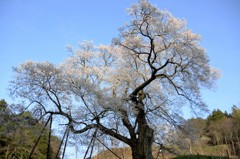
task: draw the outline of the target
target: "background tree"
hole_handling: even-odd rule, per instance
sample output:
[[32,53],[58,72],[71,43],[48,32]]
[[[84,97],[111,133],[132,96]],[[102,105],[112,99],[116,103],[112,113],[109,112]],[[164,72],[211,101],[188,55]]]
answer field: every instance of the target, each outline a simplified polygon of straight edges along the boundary
[[[128,12],[132,19],[126,25],[121,28],[119,37],[113,39],[112,45],[108,46],[95,46],[89,42],[81,43],[78,49],[69,46],[68,48],[72,55],[63,63],[57,66],[47,62],[42,63],[29,61],[14,69],[16,77],[11,84],[10,91],[13,96],[24,98],[30,102],[32,111],[41,110],[45,116],[51,114],[56,115],[63,122],[67,122],[69,127],[73,133],[78,134],[85,140],[91,141],[92,135],[96,133],[95,138],[105,135],[109,135],[130,146],[132,151],[132,155],[133,159],[152,159],[152,145],[155,140],[161,141],[161,138],[157,139],[157,134],[162,132],[159,125],[168,123],[173,126],[178,126],[183,120],[180,115],[181,106],[189,104],[193,111],[202,110],[206,110],[206,106],[201,99],[200,87],[204,86],[210,88],[218,76],[218,72],[209,65],[207,56],[204,50],[199,44],[200,37],[186,28],[186,21],[173,17],[169,12],[160,10],[145,0],[143,0],[136,4],[132,5]],[[143,91],[145,98],[139,96],[139,91]]]
[[[205,153],[209,155],[214,155],[212,154],[219,155],[219,154],[228,155],[239,156],[239,136],[240,138],[239,128],[240,128],[238,119],[239,115],[239,108],[235,106],[232,107],[232,112],[229,113],[225,112],[223,113],[220,109],[213,110],[209,116],[205,119],[200,118],[192,119],[187,120],[182,127],[187,130],[188,134],[178,134],[177,136],[179,143],[175,146],[179,146],[183,145],[182,147],[191,145],[195,151],[191,151],[194,153],[198,153],[202,154]],[[192,152],[189,150],[190,154]],[[187,144],[186,138],[188,142]],[[209,151],[205,150],[208,149]],[[215,146],[215,151],[214,149]]]
[[7,102],[6,101],[2,99],[1,101],[0,99],[0,110],[2,111],[7,109]]
[[[0,110],[0,158],[28,158],[31,151],[36,141],[43,126],[43,124],[38,123],[37,119],[33,118],[30,112],[26,112],[18,114],[11,113],[9,106],[5,100],[1,100],[0,103],[1,108],[5,108]],[[41,139],[32,156],[32,158],[45,159],[47,154],[48,146],[48,131],[45,131],[43,134]],[[58,148],[60,143],[59,139],[53,136],[52,135],[52,139],[50,147],[50,158],[55,158],[57,153]]]
[[207,119],[209,123],[210,122],[216,122],[223,119],[223,118],[227,117],[225,112],[224,114],[221,110],[217,109],[218,110],[215,110],[209,115]]
[[235,142],[235,154],[237,154],[240,158],[240,108],[234,105],[232,108],[232,112],[233,124],[234,125],[233,128],[233,138]]
[[207,121],[208,124],[207,128],[208,136],[212,139],[210,140],[211,144],[216,145],[222,144],[223,142],[222,129],[223,125],[222,127],[223,120],[227,119],[226,118],[225,114],[220,110],[218,109],[216,110],[215,110],[208,116]]

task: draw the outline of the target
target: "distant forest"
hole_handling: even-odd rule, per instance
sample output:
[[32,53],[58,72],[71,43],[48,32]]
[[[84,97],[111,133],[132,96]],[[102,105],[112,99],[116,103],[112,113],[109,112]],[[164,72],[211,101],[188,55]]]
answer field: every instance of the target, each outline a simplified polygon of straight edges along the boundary
[[[0,100],[0,159],[6,159],[29,158],[29,156],[33,150],[31,157],[33,159],[41,159],[52,158],[56,159],[59,158],[60,153],[57,153],[60,144],[60,140],[55,136],[51,136],[51,142],[49,142],[49,134],[50,130],[48,126],[42,133],[41,132],[45,124],[43,121],[39,121],[32,116],[30,112],[18,113],[14,113],[10,110],[9,106],[5,100]],[[41,138],[38,143],[36,144],[38,139],[41,134]],[[34,145],[36,147],[33,152]]]
[[[186,140],[181,140],[181,144],[182,144],[181,148],[188,149],[188,152],[194,154],[199,154],[203,153],[212,154],[221,153],[221,155],[238,156],[240,157],[240,109],[236,106],[232,106],[232,113],[223,112],[218,109],[213,111],[206,119],[198,118],[189,119],[183,127],[186,131],[187,129],[189,135],[184,139]],[[218,147],[218,150],[212,150],[208,149],[207,151],[204,147],[209,147],[207,146]],[[219,147],[223,148],[221,151]]]

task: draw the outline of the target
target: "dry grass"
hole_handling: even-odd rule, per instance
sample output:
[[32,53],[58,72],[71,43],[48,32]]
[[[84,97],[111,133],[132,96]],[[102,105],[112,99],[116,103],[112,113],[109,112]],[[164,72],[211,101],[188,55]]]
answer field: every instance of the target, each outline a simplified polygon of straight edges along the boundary
[[[227,145],[221,145],[217,146],[196,146],[192,148],[192,154],[196,154],[208,156],[226,156],[227,154],[227,152],[226,152],[228,149]],[[131,154],[131,149],[128,147],[124,147],[126,148],[115,148],[111,149],[114,153],[122,159],[132,159]],[[120,159],[113,154],[113,153],[107,150],[104,150],[97,155],[92,158],[95,159]],[[157,159],[170,159],[176,156],[167,152],[160,153],[159,156],[158,153],[158,147],[155,147],[153,150],[153,155],[156,159],[157,156],[158,154],[158,157]],[[183,155],[188,155],[190,154],[189,151],[185,150],[183,151],[181,151]]]

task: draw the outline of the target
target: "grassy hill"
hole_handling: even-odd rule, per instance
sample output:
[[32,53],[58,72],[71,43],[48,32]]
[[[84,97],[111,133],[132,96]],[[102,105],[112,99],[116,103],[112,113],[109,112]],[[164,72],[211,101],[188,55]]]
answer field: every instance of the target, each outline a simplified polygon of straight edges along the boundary
[[[172,159],[173,157],[177,157],[173,159],[227,159],[227,154],[228,146],[226,145],[219,145],[215,146],[202,146],[204,147],[196,146],[192,147],[192,156],[187,150],[185,151],[181,151],[181,155],[185,155],[186,156],[178,157],[177,156],[165,151],[161,151],[164,153],[160,153],[158,154],[158,147],[153,148],[153,152],[155,159],[158,155],[158,157],[157,159]],[[110,150],[112,151],[122,159],[132,159],[131,155],[131,151],[129,147],[125,147],[127,148],[114,148]],[[120,159],[117,157],[111,152],[107,150],[101,152],[100,153],[93,157],[93,159]]]

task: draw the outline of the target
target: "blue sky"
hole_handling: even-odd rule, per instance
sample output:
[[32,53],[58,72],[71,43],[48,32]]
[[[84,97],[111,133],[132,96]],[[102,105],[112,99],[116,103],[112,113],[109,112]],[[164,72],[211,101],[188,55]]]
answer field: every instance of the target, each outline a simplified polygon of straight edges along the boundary
[[[126,10],[131,4],[137,2],[137,0],[115,0],[87,0],[87,1],[73,0],[0,0],[0,71],[1,75],[0,82],[0,98],[5,99],[11,103],[11,101],[6,90],[8,83],[13,77],[12,67],[31,59],[35,61],[49,61],[55,63],[59,63],[65,59],[68,55],[65,47],[69,44],[75,46],[80,42],[84,40],[91,40],[96,44],[110,44],[112,38],[118,36],[118,28],[128,21]],[[221,70],[222,76],[217,82],[217,87],[213,90],[209,90],[203,89],[203,98],[208,105],[210,110],[217,109],[230,111],[233,104],[240,105],[240,47],[240,0],[183,0],[179,1],[173,0],[149,0],[161,9],[167,9],[176,17],[183,18],[187,20],[189,28],[202,36],[201,44],[206,50],[210,58],[211,65]]]
[[[0,82],[0,98],[5,99],[10,103],[12,102],[8,95],[7,89],[8,83],[13,77],[12,67],[31,59],[35,61],[49,61],[55,63],[61,63],[68,55],[65,46],[69,44],[75,46],[80,42],[84,40],[91,40],[96,44],[110,44],[112,38],[118,36],[118,28],[128,21],[128,17],[125,11],[132,3],[138,2],[135,0],[40,0],[0,0],[0,71],[1,75]],[[150,2],[156,5],[161,9],[167,9],[176,17],[183,18],[187,20],[189,28],[202,36],[201,44],[206,50],[209,56],[211,65],[221,70],[222,76],[217,82],[217,87],[212,90],[203,89],[203,98],[208,105],[210,110],[219,109],[230,112],[233,104],[240,106],[240,0],[172,0],[150,0]]]

